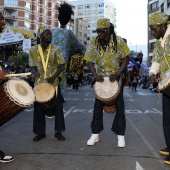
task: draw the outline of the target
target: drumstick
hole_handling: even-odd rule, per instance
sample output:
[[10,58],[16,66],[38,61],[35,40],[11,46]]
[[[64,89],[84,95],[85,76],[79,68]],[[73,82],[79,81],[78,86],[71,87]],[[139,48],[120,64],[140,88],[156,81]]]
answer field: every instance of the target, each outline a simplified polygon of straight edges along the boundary
[[27,72],[29,73],[24,73],[14,74],[10,74],[4,75],[7,77],[11,77],[20,76],[24,76],[31,75],[31,72]]

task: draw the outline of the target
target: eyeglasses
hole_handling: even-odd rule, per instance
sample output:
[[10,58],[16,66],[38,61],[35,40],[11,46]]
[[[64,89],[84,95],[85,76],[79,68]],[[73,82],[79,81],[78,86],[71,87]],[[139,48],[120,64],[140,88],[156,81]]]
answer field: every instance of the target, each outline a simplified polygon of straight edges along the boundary
[[101,33],[102,34],[106,33],[108,31],[106,29],[102,30],[101,29],[97,29],[96,32],[97,34]]

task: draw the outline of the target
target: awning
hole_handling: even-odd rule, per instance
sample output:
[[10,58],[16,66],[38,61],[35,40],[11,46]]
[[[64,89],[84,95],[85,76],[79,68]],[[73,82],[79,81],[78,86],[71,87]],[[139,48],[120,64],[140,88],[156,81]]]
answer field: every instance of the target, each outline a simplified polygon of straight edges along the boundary
[[33,32],[22,29],[9,26],[9,27],[15,34],[17,32],[22,34],[24,37],[24,38],[29,39],[34,39],[35,37]]

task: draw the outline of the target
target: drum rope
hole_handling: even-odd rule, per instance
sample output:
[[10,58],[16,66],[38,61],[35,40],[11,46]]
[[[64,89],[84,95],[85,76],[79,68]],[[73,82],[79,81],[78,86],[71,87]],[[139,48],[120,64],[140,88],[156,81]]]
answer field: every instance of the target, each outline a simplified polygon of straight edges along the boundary
[[40,54],[43,66],[44,72],[44,76],[46,79],[47,75],[46,77],[47,67],[48,63],[51,49],[51,45],[49,45],[49,47],[47,56],[46,63],[45,61],[42,49],[41,45],[38,45],[38,50]]

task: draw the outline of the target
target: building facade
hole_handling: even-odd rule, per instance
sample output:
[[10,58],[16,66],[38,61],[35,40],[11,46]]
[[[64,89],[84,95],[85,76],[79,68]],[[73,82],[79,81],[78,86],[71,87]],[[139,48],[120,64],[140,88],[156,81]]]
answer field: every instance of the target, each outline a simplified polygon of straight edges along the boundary
[[[94,1],[88,0],[79,0],[77,1],[70,1],[71,4],[75,6],[74,12],[74,16],[76,20],[78,18],[87,22],[88,23],[87,32],[87,45],[89,44],[91,39],[94,37],[96,37],[96,24],[99,18],[109,18],[110,20],[115,26],[116,28],[116,10],[114,5],[112,1],[110,0],[92,0]],[[76,24],[74,33],[76,34]]]
[[7,26],[11,26],[21,28],[32,31],[37,32],[39,26],[42,25],[47,25],[51,29],[55,27],[58,27],[59,24],[58,19],[58,5],[60,4],[60,0],[33,0],[35,1],[29,0],[24,0],[26,1],[20,0],[1,0],[0,3],[0,10],[4,15],[5,21]]

